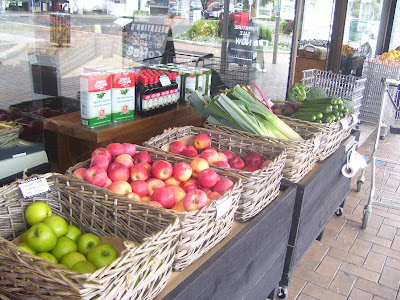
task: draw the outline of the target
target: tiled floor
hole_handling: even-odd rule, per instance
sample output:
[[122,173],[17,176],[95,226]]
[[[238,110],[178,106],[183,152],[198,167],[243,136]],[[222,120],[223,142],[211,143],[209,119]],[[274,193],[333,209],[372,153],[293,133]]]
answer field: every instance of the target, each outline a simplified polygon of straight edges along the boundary
[[[350,190],[345,202],[343,215],[339,217],[334,216],[326,227],[321,241],[315,241],[296,268],[291,282],[288,288],[288,299],[319,299],[324,300],[347,299],[356,300],[400,299],[399,285],[400,279],[400,210],[384,208],[374,205],[372,213],[366,229],[361,229],[364,205],[368,202],[371,180],[370,165],[368,165],[365,175],[365,181],[360,192],[356,192],[356,183],[360,173],[353,177]],[[400,162],[400,135],[392,134],[379,142],[380,149],[376,157],[393,159]],[[358,152],[364,155],[371,155],[373,147],[375,134],[370,134],[359,148]],[[400,192],[400,176],[391,184],[393,189]]]

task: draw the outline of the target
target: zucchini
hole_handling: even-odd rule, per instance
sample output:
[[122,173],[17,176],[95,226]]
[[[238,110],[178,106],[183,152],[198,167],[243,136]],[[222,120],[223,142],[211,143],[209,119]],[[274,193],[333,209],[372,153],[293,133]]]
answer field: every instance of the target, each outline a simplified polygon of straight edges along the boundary
[[335,115],[331,113],[328,113],[323,116],[327,116],[331,117],[332,121],[336,121],[336,116]]
[[338,111],[334,110],[331,112],[329,113],[332,114],[337,118],[338,117],[340,113]]
[[328,97],[326,98],[320,98],[308,99],[304,100],[302,104],[307,103],[315,103],[319,102],[329,104],[336,104],[337,100],[337,98]]
[[340,112],[343,111],[344,107],[343,104],[338,104],[337,112],[338,111]]
[[332,109],[333,111],[337,111],[338,110],[338,106],[339,105],[336,104],[332,105]]
[[326,115],[325,114],[321,120],[322,123],[332,123],[332,118],[330,116]]
[[332,107],[330,104],[329,106],[313,107],[308,107],[302,108],[298,111],[301,112],[313,112],[328,113],[332,112]]
[[297,119],[308,121],[314,122],[317,118],[315,114],[313,113],[307,113],[303,114],[301,113],[297,113],[292,116],[293,117]]

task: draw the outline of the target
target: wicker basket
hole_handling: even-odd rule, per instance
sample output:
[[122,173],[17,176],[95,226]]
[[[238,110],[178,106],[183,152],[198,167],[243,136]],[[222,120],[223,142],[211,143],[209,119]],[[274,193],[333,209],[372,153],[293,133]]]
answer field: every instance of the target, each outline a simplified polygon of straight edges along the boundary
[[[323,161],[335,152],[339,147],[343,140],[347,138],[350,135],[351,131],[357,123],[358,118],[357,117],[358,114],[355,113],[344,118],[339,121],[334,122],[330,123],[316,123],[307,121],[299,120],[298,121],[310,126],[314,126],[318,128],[321,132],[320,146],[317,155],[317,161]],[[285,120],[291,119],[288,117],[280,117]]]
[[[279,193],[280,183],[282,176],[282,171],[285,163],[286,153],[285,149],[281,143],[277,142],[264,143],[262,142],[245,140],[238,137],[230,136],[218,131],[190,126],[175,128],[167,130],[162,134],[152,138],[143,144],[147,146],[168,151],[170,149],[164,149],[173,141],[187,138],[192,139],[196,134],[205,133],[211,137],[211,146],[215,147],[220,152],[228,150],[233,152],[237,156],[243,158],[250,152],[257,152],[261,154],[264,160],[271,160],[270,164],[262,169],[252,172],[234,169],[220,168],[227,172],[231,171],[241,175],[242,179],[243,188],[239,202],[239,205],[234,218],[238,221],[244,222],[256,215],[272,201],[274,200]],[[185,156],[177,155],[182,158],[186,158]]]
[[[49,173],[36,177],[40,180],[46,180],[50,189],[47,193],[29,198],[23,197],[17,181],[0,189],[1,230],[0,245],[0,293],[14,299],[153,299],[165,286],[171,274],[175,251],[180,231],[178,218],[169,212],[140,203],[133,203],[128,211],[120,211],[118,207],[108,208],[101,203],[118,201],[113,193],[102,192],[101,195],[90,185],[60,174]],[[53,214],[61,216],[85,232],[90,232],[113,239],[122,240],[119,257],[111,264],[91,274],[81,274],[67,269],[24,251],[20,249],[12,242],[28,228],[24,215],[25,208],[34,201],[45,201],[52,207]]]
[[[226,193],[219,199],[206,206],[201,209],[188,212],[184,212],[162,209],[173,213],[179,217],[182,230],[176,251],[176,256],[173,265],[173,270],[178,271],[182,270],[195,261],[218,243],[230,232],[234,219],[234,215],[237,209],[240,196],[242,189],[242,183],[240,177],[233,176],[232,173],[222,171],[221,169],[216,169],[217,173],[221,176],[227,177],[235,183],[232,189]],[[174,155],[152,148],[136,146],[137,151],[146,151],[150,154],[152,161],[160,159],[166,160],[173,164],[183,161],[191,162],[187,159],[182,159]],[[134,200],[125,197],[117,202],[109,202],[108,205],[112,207],[117,206],[123,208],[128,207]],[[82,167],[87,168],[90,164],[90,159],[83,162],[79,163],[68,169],[66,174],[72,177],[75,170]],[[231,200],[231,204],[226,212],[221,217],[221,207],[225,199]],[[98,192],[102,193],[107,190],[98,187]]]
[[19,135],[22,130],[22,126],[16,123],[10,122],[0,122],[0,148],[11,148],[17,146],[19,142],[19,138],[18,140]]
[[263,136],[227,127],[214,124],[207,122],[204,124],[205,128],[221,131],[235,137],[240,138],[249,139],[249,138],[264,142],[279,141],[284,145],[286,152],[286,156],[285,165],[283,169],[283,178],[289,181],[296,183],[302,179],[315,165],[317,159],[317,155],[320,142],[321,133],[319,129],[314,126],[307,125],[294,119],[289,119],[284,122],[298,133],[304,140],[300,141],[285,140]]

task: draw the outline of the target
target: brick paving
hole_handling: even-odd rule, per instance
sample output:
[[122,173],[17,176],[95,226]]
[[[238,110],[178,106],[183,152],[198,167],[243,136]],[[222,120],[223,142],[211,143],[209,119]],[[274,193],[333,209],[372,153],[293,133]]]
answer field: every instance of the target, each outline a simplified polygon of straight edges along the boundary
[[[336,299],[349,299],[354,300],[377,299],[399,300],[400,266],[400,210],[383,208],[373,205],[372,215],[366,229],[361,229],[363,209],[368,200],[371,182],[370,167],[368,164],[365,181],[360,192],[356,192],[356,183],[360,172],[352,179],[349,193],[344,205],[344,214],[339,217],[334,216],[327,225],[322,239],[314,243],[295,269],[293,277],[288,289],[288,300],[315,299],[327,300]],[[391,134],[380,142],[377,158],[399,156],[400,135]],[[371,134],[359,148],[358,152],[364,155],[370,155],[372,152],[375,134]],[[390,183],[398,189],[400,181]]]

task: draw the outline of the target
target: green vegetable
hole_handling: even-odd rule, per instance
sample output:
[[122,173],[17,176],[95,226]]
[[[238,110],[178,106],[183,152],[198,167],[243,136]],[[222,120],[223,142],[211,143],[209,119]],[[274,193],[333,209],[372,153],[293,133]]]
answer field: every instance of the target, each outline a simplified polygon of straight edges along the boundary
[[329,115],[324,115],[321,120],[322,123],[332,123],[333,120],[332,119]]
[[325,91],[325,90],[319,87],[310,87],[308,88],[307,89],[307,95],[306,99],[308,100],[309,99],[320,98],[324,98],[328,97],[328,96]]
[[337,100],[336,98],[328,97],[326,98],[320,98],[308,99],[303,102],[306,103],[318,103],[325,104],[323,103],[330,104],[337,104]]
[[[352,103],[349,101],[345,99],[342,99],[343,105],[344,106],[343,113],[348,114],[346,113],[351,114],[355,112],[355,109]],[[346,112],[344,111],[347,110]]]
[[311,121],[311,122],[316,120],[317,118],[315,114],[313,113],[307,113],[309,114],[303,113],[297,113],[299,114],[294,114],[293,117],[301,120]]
[[327,113],[332,112],[332,105],[327,105],[329,106],[320,106],[308,107],[302,108],[298,111],[303,112],[316,112]]
[[307,88],[305,84],[303,83],[294,83],[290,88],[288,92],[287,101],[292,102],[301,102],[305,100],[307,95],[306,90]]

